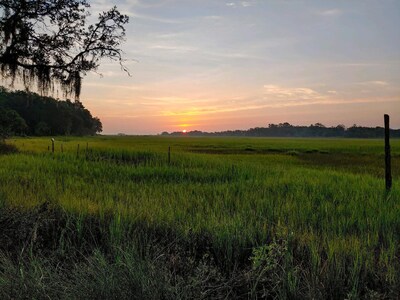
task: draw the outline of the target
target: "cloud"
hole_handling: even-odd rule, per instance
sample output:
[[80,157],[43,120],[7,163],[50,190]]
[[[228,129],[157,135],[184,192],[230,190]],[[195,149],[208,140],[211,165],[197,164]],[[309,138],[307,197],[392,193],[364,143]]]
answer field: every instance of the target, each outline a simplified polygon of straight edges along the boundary
[[[291,88],[274,85],[264,85],[263,89],[261,94],[250,96],[252,97],[242,97],[219,99],[203,99],[203,103],[199,102],[194,105],[185,108],[167,109],[160,113],[164,116],[196,116],[220,113],[230,113],[253,110],[268,108],[273,108],[288,107],[315,104],[330,104],[330,100],[329,97],[309,88],[301,87]],[[189,105],[190,101],[187,102]]]
[[265,60],[265,57],[261,57],[249,54],[237,52],[231,52],[227,51],[223,52],[202,51],[203,54],[213,57],[221,58],[236,59],[246,59],[261,60]]
[[373,81],[369,81],[361,82],[357,83],[360,85],[369,86],[375,86],[382,87],[389,86],[389,83],[385,81],[379,80],[375,80]]
[[322,16],[336,16],[342,14],[342,11],[338,9],[329,9],[327,10],[317,11],[316,14]]
[[153,102],[157,102],[158,104],[162,103],[169,104],[177,103],[182,104],[188,104],[200,102],[206,102],[210,100],[208,99],[195,99],[186,97],[174,96],[162,96],[160,97],[142,97],[143,99],[152,101]]
[[230,113],[259,110],[270,108],[284,108],[305,106],[312,105],[346,105],[355,104],[378,103],[395,102],[399,100],[397,98],[375,99],[365,99],[359,99],[345,100],[339,99],[335,99],[323,101],[319,100],[314,100],[305,102],[303,101],[293,101],[278,103],[251,104],[239,106],[211,106],[204,108],[195,107],[182,109],[170,110],[165,110],[161,112],[160,116],[171,117],[183,117],[206,116],[212,114]]
[[182,53],[191,52],[198,50],[196,47],[185,46],[173,45],[155,45],[148,47],[151,49],[162,50],[178,52]]
[[202,17],[206,20],[209,20],[218,21],[223,19],[223,17],[218,15],[210,15]]
[[106,84],[102,82],[98,82],[88,81],[86,82],[85,83],[85,87],[93,87],[106,89],[108,90],[113,89],[117,89],[136,90],[141,90],[144,88],[141,86],[123,85],[110,84]]
[[368,81],[363,81],[355,83],[358,85],[361,85],[367,87],[381,88],[386,87],[390,85],[387,81],[379,80],[372,80]]
[[226,6],[235,8],[238,7],[249,7],[254,5],[255,4],[254,1],[238,1],[234,2],[228,2],[225,4]]
[[135,18],[153,22],[163,23],[170,24],[180,24],[184,21],[181,20],[164,18],[151,16],[152,15],[141,14],[131,11],[125,11],[122,13],[124,13],[133,18]]
[[185,33],[181,32],[171,32],[169,33],[165,33],[155,34],[154,37],[160,39],[170,39],[182,36]]
[[373,67],[387,65],[387,63],[378,63],[364,62],[366,63],[361,62],[359,63],[337,63],[329,64],[329,66],[338,67]]
[[244,7],[248,7],[253,5],[254,4],[248,1],[243,1],[239,3]]
[[309,88],[300,87],[298,88],[291,88],[283,87],[276,85],[264,85],[264,95],[266,99],[270,99],[275,100],[275,99],[290,100],[314,100],[318,99],[321,100],[327,97]]

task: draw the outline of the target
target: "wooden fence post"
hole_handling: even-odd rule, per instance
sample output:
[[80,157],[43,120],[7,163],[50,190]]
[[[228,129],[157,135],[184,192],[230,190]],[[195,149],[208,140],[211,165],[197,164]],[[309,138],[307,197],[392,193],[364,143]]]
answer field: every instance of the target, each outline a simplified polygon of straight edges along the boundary
[[79,143],[77,146],[77,159],[79,156]]
[[63,144],[61,142],[61,151],[63,154]]
[[389,122],[390,120],[389,115],[385,114],[384,116],[385,132],[385,177],[386,189],[389,190],[391,189],[392,185],[391,164],[390,142],[390,127]]
[[171,148],[169,145],[168,150],[168,164],[170,164],[171,158]]
[[54,138],[51,139],[52,143],[52,153],[54,154],[55,149],[54,146],[54,142],[55,142]]

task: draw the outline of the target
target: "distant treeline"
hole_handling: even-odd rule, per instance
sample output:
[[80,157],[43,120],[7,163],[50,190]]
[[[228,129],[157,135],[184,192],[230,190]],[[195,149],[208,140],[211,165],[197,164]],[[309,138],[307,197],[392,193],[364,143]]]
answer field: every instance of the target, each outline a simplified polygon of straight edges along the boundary
[[44,136],[49,135],[93,135],[102,131],[102,122],[97,118],[92,116],[90,112],[78,101],[72,101],[68,100],[64,101],[58,100],[51,97],[44,97],[37,94],[23,91],[9,91],[3,87],[0,87],[0,133],[3,138],[12,135]]
[[[185,133],[181,132],[171,132],[173,133],[164,132],[160,135],[171,136],[231,136],[254,137],[335,137],[358,138],[382,138],[384,135],[384,127],[366,127],[354,125],[348,128],[343,125],[339,125],[332,127],[327,127],[320,123],[313,124],[309,126],[296,126],[285,122],[286,123],[273,124],[269,124],[268,127],[258,127],[245,130],[241,130],[214,132],[190,131]],[[392,130],[390,131],[391,137],[400,137],[400,129]]]

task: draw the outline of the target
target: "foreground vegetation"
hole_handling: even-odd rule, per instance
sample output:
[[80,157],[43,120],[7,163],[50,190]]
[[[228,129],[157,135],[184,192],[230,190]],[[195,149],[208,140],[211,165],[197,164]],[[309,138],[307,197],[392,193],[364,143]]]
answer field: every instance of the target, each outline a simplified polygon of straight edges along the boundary
[[[19,139],[8,141],[7,154],[0,155],[0,251],[0,298],[96,298],[111,299],[134,298],[174,299],[207,298],[312,298],[317,299],[398,298],[400,291],[400,192],[398,182],[400,171],[400,140],[392,141],[394,187],[389,193],[384,189],[383,142],[376,140],[212,138],[115,137],[57,138],[53,155],[49,138]],[[169,145],[172,149],[170,163],[167,152]],[[19,151],[12,154],[13,145]]]

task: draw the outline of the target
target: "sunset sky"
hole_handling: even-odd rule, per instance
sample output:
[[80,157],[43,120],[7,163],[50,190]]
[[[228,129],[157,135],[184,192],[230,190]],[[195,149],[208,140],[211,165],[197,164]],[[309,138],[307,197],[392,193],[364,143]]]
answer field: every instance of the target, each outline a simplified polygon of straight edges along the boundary
[[384,113],[392,114],[392,127],[400,128],[400,0],[345,0],[341,1],[263,0],[236,1],[231,0],[90,0],[93,15],[114,5],[131,18],[127,30],[127,41],[123,48],[132,77],[128,77],[117,64],[104,61],[99,71],[104,77],[92,73],[84,79],[81,102],[103,121],[104,133],[150,134],[186,130],[216,131],[266,126],[270,123],[288,122],[292,124],[303,125],[320,122],[328,126],[340,124],[350,125],[382,126]]

